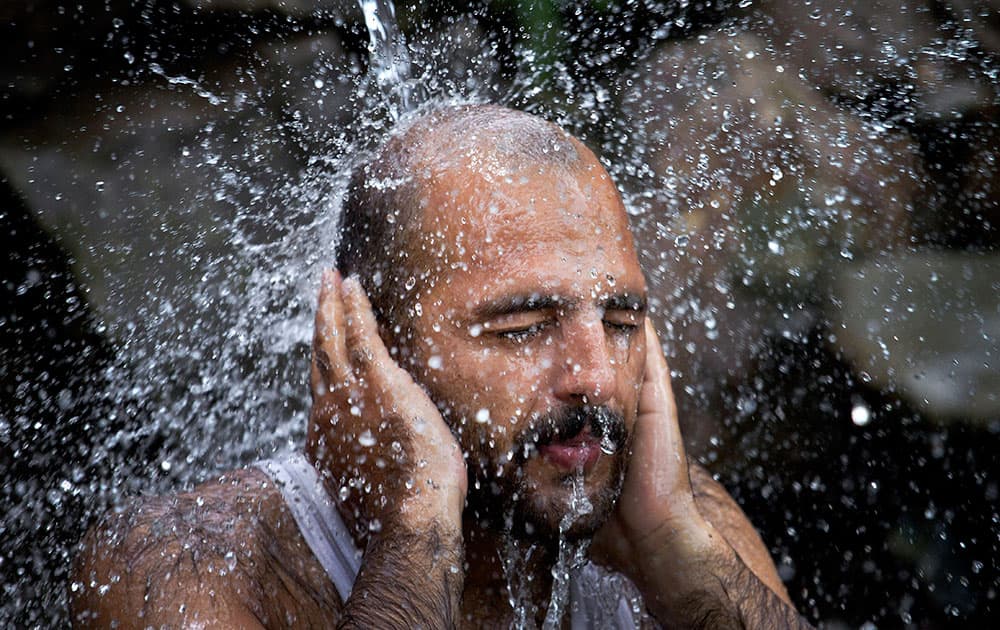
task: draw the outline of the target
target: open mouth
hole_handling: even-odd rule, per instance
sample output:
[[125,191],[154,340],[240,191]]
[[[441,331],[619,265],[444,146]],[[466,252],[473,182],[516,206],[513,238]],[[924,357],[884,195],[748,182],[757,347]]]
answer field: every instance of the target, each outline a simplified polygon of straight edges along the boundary
[[547,461],[559,468],[569,471],[581,470],[586,473],[595,465],[602,452],[600,439],[593,435],[589,428],[585,428],[573,436],[565,439],[554,440],[537,446],[538,453]]
[[565,472],[590,471],[603,453],[610,455],[621,451],[625,446],[627,436],[622,416],[604,406],[584,406],[563,409],[547,416],[540,416],[534,419],[529,430],[524,433],[517,451],[524,461],[537,456]]

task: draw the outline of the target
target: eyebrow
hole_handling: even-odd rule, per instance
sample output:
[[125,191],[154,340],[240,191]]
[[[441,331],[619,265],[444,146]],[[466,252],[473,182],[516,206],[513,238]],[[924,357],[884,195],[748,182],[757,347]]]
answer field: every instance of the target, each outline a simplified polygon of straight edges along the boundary
[[634,293],[620,293],[608,297],[602,305],[605,310],[623,310],[641,312],[645,312],[647,308],[647,302],[645,296]]
[[528,295],[508,295],[481,305],[475,309],[475,315],[482,319],[490,319],[516,313],[544,310],[558,308],[567,304],[566,300],[557,295],[545,295],[535,293]]
[[[490,319],[518,313],[538,311],[570,306],[575,303],[558,295],[533,293],[528,295],[508,295],[481,305],[474,310],[475,315],[481,319]],[[639,312],[646,312],[647,302],[644,295],[628,292],[608,296],[600,306],[606,310],[619,310]]]

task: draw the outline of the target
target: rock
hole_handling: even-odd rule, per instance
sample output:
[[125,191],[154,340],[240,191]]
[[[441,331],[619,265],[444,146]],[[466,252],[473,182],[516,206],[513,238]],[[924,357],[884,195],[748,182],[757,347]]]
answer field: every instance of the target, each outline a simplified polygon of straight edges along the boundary
[[41,229],[28,208],[0,174],[0,246],[5,263],[0,272],[0,480],[0,559],[0,591],[8,594],[0,604],[0,627],[56,627],[66,624],[60,615],[65,606],[69,558],[85,529],[91,509],[109,504],[102,485],[112,477],[111,463],[121,454],[108,439],[138,419],[115,414],[96,394],[104,384],[104,371],[114,356],[71,271],[69,258],[56,241]]
[[262,47],[259,56],[212,65],[186,75],[151,64],[147,82],[124,87],[108,85],[97,93],[94,109],[73,108],[34,127],[0,137],[0,164],[43,222],[54,234],[74,234],[76,266],[86,281],[93,306],[113,323],[141,321],[149,305],[150,292],[161,298],[169,287],[198,282],[204,272],[187,257],[195,247],[200,260],[224,258],[234,247],[229,234],[240,213],[266,215],[274,195],[295,177],[312,156],[303,149],[321,150],[319,142],[303,147],[303,135],[320,128],[333,135],[353,114],[347,107],[350,81],[334,73],[348,69],[334,35],[322,35]]
[[131,14],[131,8],[126,0],[107,0],[100,10],[83,9],[83,5],[67,5],[56,0],[37,0],[32,2],[4,2],[0,8],[0,34],[3,38],[5,54],[0,69],[0,108],[8,110],[10,116],[19,118],[27,113],[24,108],[35,104],[55,90],[75,82],[82,65],[92,64],[86,71],[89,77],[106,71],[105,64],[94,64],[94,51],[103,45],[109,48],[115,47],[109,35],[116,31],[117,16]]
[[[891,119],[901,114],[916,120],[958,118],[997,97],[996,86],[987,65],[979,59],[975,50],[983,44],[990,45],[998,36],[989,23],[990,8],[986,14],[972,9],[969,2],[945,3],[945,7],[927,0],[882,0],[846,3],[822,0],[806,3],[784,0],[766,0],[754,5],[753,31],[771,43],[792,72],[801,75],[836,98],[853,104],[878,118]],[[964,29],[963,25],[974,15],[974,28]]]
[[[312,298],[312,266],[332,256],[332,201],[337,195],[329,165],[338,148],[326,146],[313,167],[321,142],[306,146],[296,117],[313,78],[311,66],[303,67],[313,40],[302,40],[303,54],[282,59],[277,48],[268,62],[257,55],[211,64],[186,73],[151,64],[143,84],[98,86],[84,104],[75,103],[33,127],[0,136],[0,166],[24,197],[34,217],[69,248],[85,295],[125,360],[106,395],[117,405],[130,397],[152,402],[153,413],[139,439],[138,453],[149,444],[174,458],[163,467],[156,459],[136,458],[132,478],[181,483],[206,473],[206,466],[236,466],[255,456],[268,440],[282,440],[302,429],[305,398],[294,385],[300,375]],[[336,104],[348,97],[334,81],[314,93],[331,106],[328,113],[317,107],[309,124],[324,125],[336,136],[340,116],[351,115]]]
[[993,54],[1000,53],[1000,0],[948,0],[942,3],[950,16],[960,25],[971,30],[972,38],[978,46]]
[[951,199],[956,206],[950,214],[952,225],[963,228],[964,236],[962,245],[995,250],[1000,247],[1000,126],[994,121],[987,121],[967,135],[965,145],[968,152],[959,172],[960,192]]
[[927,251],[843,267],[837,275],[829,311],[837,345],[864,376],[868,375],[879,386],[894,390],[939,423],[962,419],[988,424],[1000,417],[1000,256],[994,253],[934,252]]
[[789,69],[756,37],[724,32],[662,47],[639,77],[626,105],[647,146],[653,174],[645,185],[658,194],[636,226],[655,296],[661,297],[678,355],[673,366],[688,373],[702,371],[701,383],[725,378],[745,379],[750,361],[768,335],[794,339],[816,325],[830,272],[842,265],[908,243],[909,214],[922,193],[916,147],[906,134],[868,123],[836,107]]

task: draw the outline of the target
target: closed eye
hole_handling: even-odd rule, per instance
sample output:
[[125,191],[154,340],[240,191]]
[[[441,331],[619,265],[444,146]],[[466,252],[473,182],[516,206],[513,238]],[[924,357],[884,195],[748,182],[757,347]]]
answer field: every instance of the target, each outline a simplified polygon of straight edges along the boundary
[[606,311],[603,320],[604,326],[613,333],[624,335],[632,335],[641,325],[644,318],[644,312],[635,310],[620,310],[616,309]]
[[638,325],[633,323],[619,323],[605,320],[604,325],[612,331],[623,333],[633,333],[638,327]]
[[494,332],[497,337],[516,343],[522,343],[536,336],[549,326],[548,322],[539,322],[523,327],[499,331]]

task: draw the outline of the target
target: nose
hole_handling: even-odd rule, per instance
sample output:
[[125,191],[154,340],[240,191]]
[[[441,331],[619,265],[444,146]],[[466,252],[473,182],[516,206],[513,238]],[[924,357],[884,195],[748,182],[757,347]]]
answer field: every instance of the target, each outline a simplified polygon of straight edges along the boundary
[[593,317],[577,322],[565,322],[562,326],[562,338],[559,346],[561,354],[556,373],[555,397],[564,403],[600,405],[605,403],[613,396],[616,382],[612,355],[608,337],[604,329],[603,323],[599,317]]

